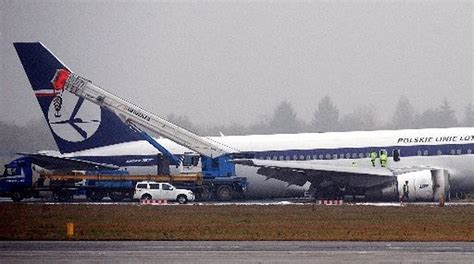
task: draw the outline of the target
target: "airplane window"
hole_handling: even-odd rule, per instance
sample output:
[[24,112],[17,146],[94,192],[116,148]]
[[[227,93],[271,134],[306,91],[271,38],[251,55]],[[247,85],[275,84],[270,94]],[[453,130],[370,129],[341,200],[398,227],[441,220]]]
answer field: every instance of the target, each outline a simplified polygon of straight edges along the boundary
[[442,151],[441,150],[437,150],[437,155],[442,155]]
[[363,153],[359,153],[359,158],[364,158],[364,154]]
[[350,157],[350,153],[346,153],[346,158],[349,159]]
[[421,156],[422,155],[422,151],[420,150],[418,150],[417,153],[418,156]]
[[331,159],[331,155],[330,154],[326,154],[325,158],[327,159]]
[[424,150],[423,153],[424,156],[428,156],[428,150]]
[[319,155],[319,159],[323,159],[324,156],[321,154]]
[[453,149],[451,149],[450,154],[453,155],[455,154],[455,150]]
[[468,149],[467,152],[467,154],[472,154],[472,150],[470,149]]
[[463,154],[462,153],[461,149],[459,149],[455,152],[459,155]]

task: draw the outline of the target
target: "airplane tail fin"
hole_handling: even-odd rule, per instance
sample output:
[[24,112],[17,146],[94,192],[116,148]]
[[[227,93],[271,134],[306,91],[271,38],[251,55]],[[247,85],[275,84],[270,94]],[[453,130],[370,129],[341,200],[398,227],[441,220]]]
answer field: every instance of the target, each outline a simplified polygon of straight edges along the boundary
[[58,68],[72,71],[53,54],[40,42],[33,42],[29,43],[13,43],[46,120],[61,153],[65,153],[72,152],[142,139],[140,135],[132,130],[119,119],[115,114],[108,110],[93,104],[68,92],[56,93],[51,82]]

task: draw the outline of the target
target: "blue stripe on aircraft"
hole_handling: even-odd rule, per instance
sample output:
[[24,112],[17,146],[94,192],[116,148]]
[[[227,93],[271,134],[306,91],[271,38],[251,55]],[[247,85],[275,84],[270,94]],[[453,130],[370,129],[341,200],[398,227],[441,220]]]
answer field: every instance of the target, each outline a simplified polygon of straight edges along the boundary
[[[335,154],[339,160],[342,154],[346,160],[349,153],[351,159],[356,159],[360,158],[360,153],[363,153],[363,158],[367,158],[367,153],[384,149],[388,152],[389,157],[393,156],[393,150],[400,149],[400,157],[427,156],[450,155],[462,155],[471,154],[474,149],[474,144],[446,144],[444,145],[427,145],[405,146],[372,147],[354,148],[320,149],[296,150],[278,150],[250,152],[256,159],[264,159],[277,157],[279,160],[281,156],[285,161],[288,156],[290,160],[299,160],[307,160],[310,155],[310,159],[325,160],[332,160]],[[132,166],[152,166],[157,164],[157,155],[125,155],[121,156],[83,156],[74,158],[102,163],[111,164],[123,167]],[[178,159],[182,155],[176,155]]]
[[[474,144],[444,144],[442,145],[426,145],[404,146],[388,146],[384,147],[378,146],[358,148],[346,148],[324,149],[293,150],[271,151],[262,151],[254,152],[255,158],[260,159],[265,159],[269,157],[273,158],[276,156],[279,160],[282,155],[283,159],[287,159],[287,155],[293,161],[297,155],[296,159],[301,160],[300,156],[304,156],[305,161],[309,155],[312,160],[315,154],[317,159],[331,160],[335,154],[339,160],[342,154],[346,159],[349,153],[350,158],[361,158],[358,156],[362,153],[365,159],[367,157],[367,153],[374,151],[378,152],[382,149],[386,150],[389,157],[393,156],[393,151],[397,149],[400,150],[400,157],[427,156],[450,155],[471,154],[474,149]],[[323,158],[319,158],[321,154]]]

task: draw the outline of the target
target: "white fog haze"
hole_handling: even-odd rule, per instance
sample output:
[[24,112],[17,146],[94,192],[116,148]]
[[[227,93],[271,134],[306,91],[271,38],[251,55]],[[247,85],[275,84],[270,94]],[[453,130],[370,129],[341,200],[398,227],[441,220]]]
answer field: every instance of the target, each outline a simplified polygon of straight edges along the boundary
[[[12,44],[18,42],[40,41],[61,59],[69,68],[104,88],[140,106],[203,135],[234,134],[285,133],[387,129],[430,127],[473,126],[472,44],[473,20],[472,2],[468,1],[150,1],[0,1],[0,108],[1,156],[55,147],[33,92]],[[42,137],[35,144],[18,143],[20,138],[37,138]]]

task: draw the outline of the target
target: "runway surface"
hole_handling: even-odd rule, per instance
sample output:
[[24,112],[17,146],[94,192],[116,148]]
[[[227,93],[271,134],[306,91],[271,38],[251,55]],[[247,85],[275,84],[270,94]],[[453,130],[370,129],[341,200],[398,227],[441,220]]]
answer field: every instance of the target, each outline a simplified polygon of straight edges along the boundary
[[283,241],[279,242],[269,241],[258,242],[252,241],[184,241],[180,242],[170,241],[109,241],[103,242],[89,241],[0,241],[0,263],[26,263],[79,262],[101,262],[128,263],[132,262],[149,263],[285,263],[293,262],[302,263],[446,263],[474,263],[474,242],[326,242],[304,241]]
[[[262,199],[258,200],[236,201],[220,202],[216,201],[198,202],[200,201],[190,202],[185,205],[182,205],[174,201],[170,201],[167,205],[172,206],[201,205],[212,206],[241,205],[259,205],[263,206],[270,205],[310,205],[314,203],[313,201],[306,199],[299,199],[291,198],[289,199],[282,198],[278,199]],[[51,199],[34,198],[30,198],[23,201],[20,203],[37,204],[47,204],[52,205],[59,204],[82,205],[140,205],[139,201],[114,202],[109,199],[105,199],[100,202],[90,202],[84,196],[69,202],[56,202]],[[402,204],[398,202],[345,202],[344,205],[359,206],[385,206],[396,207],[409,205],[428,206],[439,206],[438,202],[414,202]],[[445,203],[445,206],[470,206],[474,205],[474,202],[470,201],[453,201]],[[10,198],[0,197],[0,203],[14,203]]]

